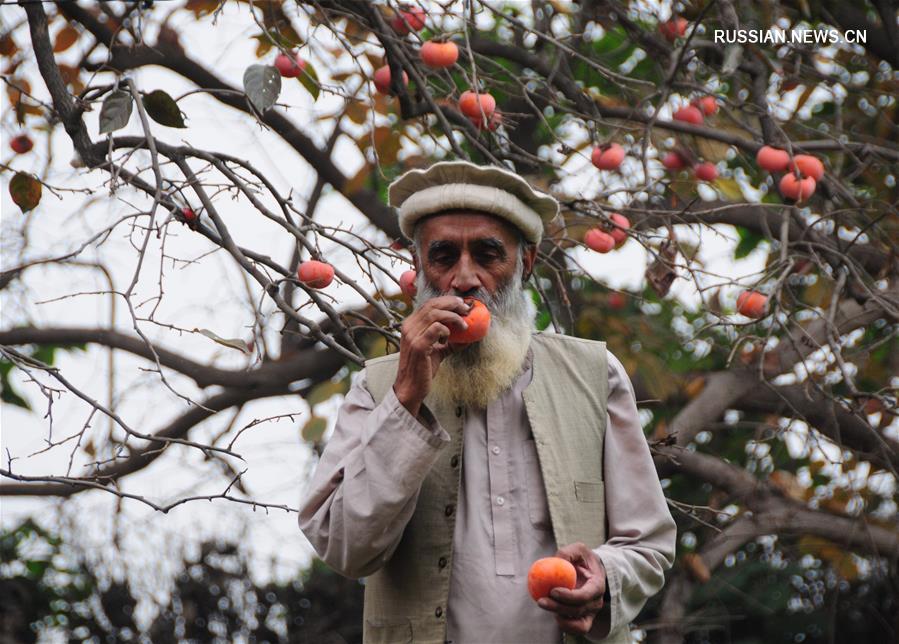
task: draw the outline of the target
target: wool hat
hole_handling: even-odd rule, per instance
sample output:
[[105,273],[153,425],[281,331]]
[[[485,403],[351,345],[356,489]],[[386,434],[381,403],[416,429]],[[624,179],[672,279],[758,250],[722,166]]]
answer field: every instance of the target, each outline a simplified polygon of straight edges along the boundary
[[453,209],[469,209],[497,216],[511,223],[521,230],[528,242],[537,243],[541,240],[545,225],[558,214],[559,204],[554,197],[534,189],[520,176],[508,170],[495,166],[481,166],[465,161],[436,162],[426,169],[414,169],[406,172],[390,184],[388,191],[389,204],[397,209],[400,229],[407,238],[412,239],[415,225],[422,217]]

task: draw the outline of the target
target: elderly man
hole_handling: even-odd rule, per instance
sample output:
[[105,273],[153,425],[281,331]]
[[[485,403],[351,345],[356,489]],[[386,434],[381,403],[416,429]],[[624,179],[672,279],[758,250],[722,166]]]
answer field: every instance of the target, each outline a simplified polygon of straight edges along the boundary
[[[628,624],[664,582],[664,571],[673,564],[676,533],[640,424],[630,381],[619,361],[599,342],[533,331],[534,306],[521,284],[531,275],[545,224],[557,215],[558,203],[507,170],[461,162],[443,162],[404,174],[389,187],[403,233],[414,241],[418,292],[413,313],[404,321],[399,353],[369,361],[347,395],[300,512],[299,525],[323,560],[346,577],[366,577],[363,636],[366,643],[552,643],[584,637],[592,641],[629,642]],[[571,561],[578,572],[575,589],[557,588],[536,603],[527,592],[527,571],[536,559],[555,555]],[[485,339],[462,347],[448,341],[451,331],[465,329],[468,296],[484,301],[493,317]]]

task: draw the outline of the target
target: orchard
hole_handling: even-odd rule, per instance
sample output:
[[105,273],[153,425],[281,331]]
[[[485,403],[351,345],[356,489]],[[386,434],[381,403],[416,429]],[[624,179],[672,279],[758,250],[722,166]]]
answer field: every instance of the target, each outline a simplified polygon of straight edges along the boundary
[[[227,529],[216,513],[233,512],[262,532],[288,524],[271,551],[299,553],[296,498],[330,435],[336,409],[366,359],[398,351],[401,325],[417,293],[415,258],[387,202],[387,185],[405,171],[449,158],[510,167],[563,205],[538,248],[537,265],[525,285],[536,307],[535,329],[605,341],[631,376],[646,440],[679,531],[677,559],[662,589],[633,624],[645,642],[896,641],[899,618],[897,505],[899,348],[899,30],[889,2],[517,2],[378,2],[267,0],[150,0],[143,2],[26,2],[4,6],[0,48],[3,59],[3,191],[0,356],[4,426],[0,489],[5,509],[72,528],[67,538],[102,560],[115,583],[164,585],[164,565],[127,566],[127,543],[163,543],[192,515]],[[309,630],[294,607],[269,605],[268,621],[231,596],[244,610],[223,633],[214,614],[203,614],[193,638],[327,641],[339,627]],[[866,32],[866,42],[715,43],[715,31],[751,28],[760,30]],[[25,629],[88,639],[75,625],[76,610],[48,600],[47,616]],[[474,343],[489,330],[490,311],[473,300],[466,329],[449,342]],[[88,633],[102,640],[121,636],[117,608],[110,604]],[[19,562],[0,577],[5,589],[35,578],[37,568]],[[556,564],[537,574],[536,586],[570,581],[570,571]],[[143,616],[167,604],[147,590]],[[341,599],[328,596],[340,623]]]

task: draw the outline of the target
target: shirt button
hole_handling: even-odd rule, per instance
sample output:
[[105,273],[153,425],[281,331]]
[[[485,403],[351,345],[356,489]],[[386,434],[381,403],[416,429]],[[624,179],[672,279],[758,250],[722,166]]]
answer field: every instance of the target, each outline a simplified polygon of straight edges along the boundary
[[463,412],[463,408],[461,406],[457,406],[455,413],[457,417],[461,417]]
[[445,516],[449,517],[453,515],[454,510],[454,506],[452,504],[448,504],[445,508]]
[[441,569],[445,568],[447,564],[447,560],[446,557],[440,557],[438,561],[438,565],[439,569]]
[[504,505],[505,501],[504,497],[502,496],[498,496],[496,499],[496,501],[497,505],[501,506]]
[[459,463],[459,459],[458,455],[454,455],[451,457],[450,464],[452,468],[454,468],[458,467]]
[[491,450],[493,454],[497,455],[500,454],[501,450],[500,447],[495,445],[496,446],[493,446]]
[[443,611],[442,607],[438,606],[435,610],[435,616],[439,618],[440,617],[442,616],[443,612]]

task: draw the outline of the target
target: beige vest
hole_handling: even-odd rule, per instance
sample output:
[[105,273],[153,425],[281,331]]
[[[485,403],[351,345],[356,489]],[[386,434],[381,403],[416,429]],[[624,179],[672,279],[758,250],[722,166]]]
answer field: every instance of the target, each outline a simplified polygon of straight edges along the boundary
[[[532,335],[533,377],[523,394],[527,414],[536,445],[557,546],[581,541],[593,549],[606,541],[602,459],[608,385],[605,343],[554,334]],[[385,566],[367,578],[364,602],[364,644],[444,644],[446,637],[446,609],[452,563],[455,514],[462,467],[462,409],[439,407],[429,397],[425,403],[452,439],[424,480],[414,513],[406,527],[398,547]],[[396,379],[398,353],[366,362],[366,380],[376,403],[380,403]],[[618,644],[630,641],[626,625],[604,640]],[[566,643],[581,640],[566,635]],[[437,566],[442,559],[447,565]]]

